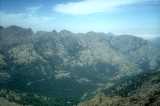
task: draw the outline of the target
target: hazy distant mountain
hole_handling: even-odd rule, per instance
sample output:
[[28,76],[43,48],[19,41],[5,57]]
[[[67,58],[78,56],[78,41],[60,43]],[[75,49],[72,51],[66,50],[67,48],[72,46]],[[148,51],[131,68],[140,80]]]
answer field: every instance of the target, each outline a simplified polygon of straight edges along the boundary
[[15,26],[11,26],[6,28],[0,26],[0,80],[1,88],[6,89],[19,90],[19,91],[39,94],[45,96],[63,97],[66,98],[71,97],[75,97],[81,99],[89,96],[95,93],[96,89],[100,89],[105,88],[114,84],[120,79],[137,75],[140,73],[146,72],[148,70],[157,70],[160,65],[160,52],[159,48],[153,46],[150,42],[134,36],[128,35],[115,36],[114,34],[109,34],[92,32],[84,33],[73,33],[69,31],[65,30],[58,32],[54,31],[50,32],[40,31],[33,33],[32,29],[27,29]]
[[154,46],[160,48],[160,37],[157,37],[153,39],[152,38],[151,42]]

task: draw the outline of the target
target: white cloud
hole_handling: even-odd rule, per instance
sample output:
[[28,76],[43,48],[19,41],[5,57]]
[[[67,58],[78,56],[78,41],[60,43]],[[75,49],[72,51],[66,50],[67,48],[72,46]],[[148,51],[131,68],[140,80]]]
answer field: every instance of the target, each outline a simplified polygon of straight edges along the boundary
[[63,4],[58,4],[54,7],[53,8],[54,11],[67,14],[78,15],[83,15],[96,13],[110,11],[119,7],[127,5],[136,3],[144,1],[145,0],[81,0],[83,1],[75,2],[70,2]]
[[53,30],[50,28],[53,28],[53,26],[51,22],[52,22],[56,19],[53,15],[49,17],[50,16],[46,16],[38,15],[37,11],[38,12],[40,8],[41,7],[29,7],[31,8],[26,8],[26,11],[22,13],[9,13],[1,11],[0,12],[0,24],[4,26],[16,25],[24,27],[30,27],[35,30]]
[[33,6],[35,7],[30,7],[26,8],[26,12],[32,14],[36,14],[38,10],[39,11],[41,7],[42,6]]

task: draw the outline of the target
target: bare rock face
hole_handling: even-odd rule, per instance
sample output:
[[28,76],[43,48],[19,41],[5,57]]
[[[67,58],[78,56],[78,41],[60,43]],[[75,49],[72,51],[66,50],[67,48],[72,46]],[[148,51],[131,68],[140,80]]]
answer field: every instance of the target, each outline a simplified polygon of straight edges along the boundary
[[30,29],[26,29],[16,26],[12,26],[5,28],[1,28],[0,35],[0,41],[1,39],[0,45],[0,49],[4,49],[11,48],[16,45],[21,44],[28,43],[26,42],[31,42],[31,37],[33,34],[32,30]]
[[20,106],[22,105],[12,102],[9,101],[4,98],[0,98],[0,106]]
[[25,44],[23,45],[24,44],[16,46],[9,50],[9,53],[12,58],[13,58],[14,62],[14,63],[19,64],[30,64],[39,59],[41,59],[41,58],[36,52],[34,49],[33,45],[31,44]]

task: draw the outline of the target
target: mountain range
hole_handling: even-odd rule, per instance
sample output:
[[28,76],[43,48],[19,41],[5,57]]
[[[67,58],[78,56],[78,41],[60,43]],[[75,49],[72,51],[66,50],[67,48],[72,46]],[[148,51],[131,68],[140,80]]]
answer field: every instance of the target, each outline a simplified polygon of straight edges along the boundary
[[[142,96],[142,88],[146,87],[148,91],[152,85],[152,79],[157,77],[159,75],[160,67],[160,47],[158,42],[158,38],[153,40],[145,40],[142,38],[136,37],[132,35],[115,35],[111,33],[90,32],[84,33],[75,33],[65,30],[58,32],[54,30],[50,32],[42,31],[33,32],[31,28],[22,28],[18,26],[1,27],[0,28],[0,87],[1,91],[0,96],[0,105],[5,106],[1,103],[11,102],[15,102],[14,105],[28,105],[39,106],[39,103],[46,103],[41,106],[71,106],[83,101],[88,100],[94,101],[90,105],[85,102],[78,105],[83,106],[106,106],[105,101],[114,102],[123,104],[125,100],[130,101],[138,96]],[[160,80],[158,78],[153,89],[157,89]],[[105,100],[100,100],[101,103],[95,104],[95,100],[101,98]],[[145,97],[149,97],[153,93],[148,93]],[[47,104],[49,100],[55,103]],[[139,80],[142,78],[148,78],[144,80]],[[5,95],[12,95],[10,98]],[[136,92],[135,96],[131,92]],[[35,100],[35,104],[30,102]],[[63,104],[58,104],[60,100]],[[142,97],[137,103],[141,102]],[[128,80],[132,82],[124,82]],[[102,93],[102,97],[98,95]],[[14,99],[17,97],[22,99]],[[26,95],[33,95],[31,96],[24,96]],[[121,106],[119,105],[113,105],[114,106]],[[134,87],[136,83],[137,87]],[[112,91],[113,89],[113,93],[109,93]],[[118,96],[117,98],[112,96]],[[121,92],[120,94],[116,92]],[[17,95],[19,96],[12,96]],[[106,97],[111,96],[113,97]]]

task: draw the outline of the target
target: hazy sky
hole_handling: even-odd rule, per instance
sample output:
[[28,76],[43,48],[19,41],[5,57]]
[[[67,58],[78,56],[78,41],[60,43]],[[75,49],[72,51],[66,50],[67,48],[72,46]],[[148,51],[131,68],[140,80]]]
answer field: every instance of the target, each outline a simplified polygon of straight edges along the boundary
[[7,26],[12,25],[16,25],[24,27],[30,27],[36,30],[45,30],[50,31],[54,29],[59,30],[65,29],[70,30],[74,32],[85,32],[89,31],[106,32],[111,32],[120,34],[122,33],[133,34],[142,37],[148,38],[153,37],[160,36],[160,0],[0,0],[0,25]]

